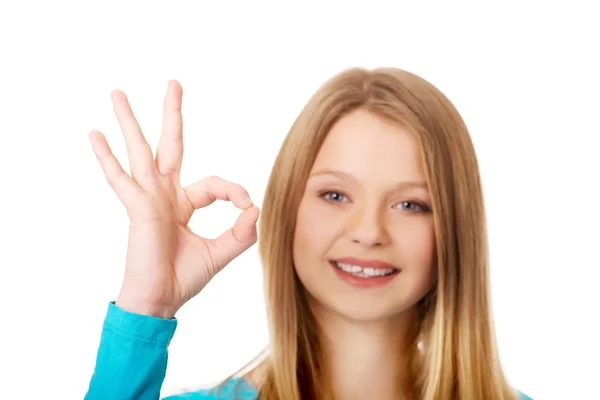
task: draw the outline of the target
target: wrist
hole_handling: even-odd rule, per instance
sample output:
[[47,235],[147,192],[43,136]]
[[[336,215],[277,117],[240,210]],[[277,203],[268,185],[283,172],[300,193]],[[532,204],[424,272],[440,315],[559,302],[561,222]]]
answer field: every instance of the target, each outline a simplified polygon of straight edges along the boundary
[[131,313],[159,318],[164,319],[173,319],[177,311],[169,307],[155,305],[142,301],[118,297],[115,303],[115,305],[124,310]]

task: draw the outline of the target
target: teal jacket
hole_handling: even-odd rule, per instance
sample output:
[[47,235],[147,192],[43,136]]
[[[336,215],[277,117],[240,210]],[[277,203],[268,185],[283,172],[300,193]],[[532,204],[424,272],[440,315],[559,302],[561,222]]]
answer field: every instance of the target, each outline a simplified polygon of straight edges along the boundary
[[[177,319],[164,319],[127,312],[110,301],[103,326],[95,367],[85,400],[158,400],[166,372],[168,357],[168,347],[177,327]],[[258,396],[257,390],[242,378],[233,378],[217,389],[208,389],[189,392],[163,398],[163,400],[235,400],[255,400]],[[521,393],[521,400],[533,400],[528,397]]]

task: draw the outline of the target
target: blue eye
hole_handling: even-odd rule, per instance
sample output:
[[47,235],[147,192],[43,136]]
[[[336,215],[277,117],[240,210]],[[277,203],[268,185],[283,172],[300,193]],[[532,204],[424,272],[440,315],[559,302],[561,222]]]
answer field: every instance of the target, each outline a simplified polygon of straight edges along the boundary
[[342,202],[342,198],[343,199],[347,197],[339,192],[331,191],[326,191],[321,193],[320,192],[320,197],[324,198],[328,201],[336,203]]
[[[429,210],[428,207],[420,203],[412,201],[405,201],[400,203],[401,207],[402,205],[402,209],[406,209],[403,206],[407,204],[412,205],[418,207],[419,210],[414,212],[424,212]],[[408,210],[406,211],[410,211],[412,210]]]

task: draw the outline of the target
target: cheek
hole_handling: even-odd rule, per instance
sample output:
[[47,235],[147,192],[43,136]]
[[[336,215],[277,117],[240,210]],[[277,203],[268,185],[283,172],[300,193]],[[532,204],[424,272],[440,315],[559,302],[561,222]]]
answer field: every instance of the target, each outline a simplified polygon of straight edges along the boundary
[[394,234],[394,242],[397,248],[397,252],[401,255],[403,264],[407,267],[421,274],[428,274],[433,273],[434,268],[433,264],[435,251],[435,239],[433,221],[420,220],[416,220],[412,223],[405,223],[397,227],[393,230]]
[[297,217],[297,224],[296,231],[300,238],[305,242],[316,245],[321,244],[324,239],[331,235],[331,233],[333,226],[329,220],[328,222],[328,215],[315,201],[309,200],[311,201],[303,201],[300,205]]
[[295,264],[297,268],[304,268],[324,259],[335,235],[334,229],[335,225],[331,220],[331,213],[325,212],[324,207],[311,200],[303,199],[298,210],[294,242],[293,256]]

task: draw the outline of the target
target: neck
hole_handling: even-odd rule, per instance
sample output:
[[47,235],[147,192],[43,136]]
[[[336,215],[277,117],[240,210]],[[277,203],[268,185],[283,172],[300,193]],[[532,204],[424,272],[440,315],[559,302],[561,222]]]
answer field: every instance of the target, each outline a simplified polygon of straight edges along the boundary
[[321,338],[324,352],[324,374],[331,383],[331,389],[336,399],[344,400],[365,399],[398,400],[407,398],[410,386],[410,375],[408,371],[408,355],[405,350],[412,320],[408,314],[380,321],[353,321],[331,312],[322,312],[315,315],[323,333]]

